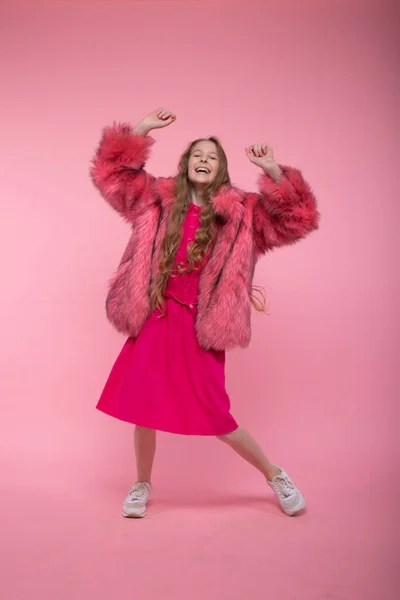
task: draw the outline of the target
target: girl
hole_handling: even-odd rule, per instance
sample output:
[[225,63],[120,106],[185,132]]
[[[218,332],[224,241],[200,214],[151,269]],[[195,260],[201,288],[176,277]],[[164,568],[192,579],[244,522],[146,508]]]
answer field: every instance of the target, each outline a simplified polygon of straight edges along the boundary
[[103,196],[131,225],[132,233],[118,268],[110,283],[106,306],[107,316],[116,329],[128,337],[112,369],[97,406],[99,410],[135,425],[135,444],[137,479],[124,502],[122,513],[124,517],[144,517],[152,488],[151,477],[156,445],[156,430],[188,435],[216,436],[261,472],[276,495],[284,512],[292,516],[305,507],[304,498],[284,469],[270,462],[251,435],[238,426],[230,412],[230,402],[225,387],[224,367],[226,350],[237,346],[246,347],[250,340],[251,303],[259,310],[264,310],[253,294],[252,281],[256,263],[260,255],[276,247],[296,242],[318,227],[319,216],[314,196],[298,170],[276,164],[271,147],[258,143],[245,149],[248,159],[262,169],[259,181],[259,193],[246,193],[231,186],[225,153],[217,138],[199,139],[191,143],[181,157],[176,178],[156,178],[146,172],[144,166],[154,140],[148,136],[150,130],[169,126],[177,117],[165,108],[149,113],[133,130],[129,124],[116,124],[105,129],[91,166],[92,180]]

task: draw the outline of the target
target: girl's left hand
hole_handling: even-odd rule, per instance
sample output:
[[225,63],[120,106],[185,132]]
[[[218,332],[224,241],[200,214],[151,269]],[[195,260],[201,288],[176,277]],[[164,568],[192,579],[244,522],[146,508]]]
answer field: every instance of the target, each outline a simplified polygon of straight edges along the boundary
[[272,148],[265,144],[255,144],[245,149],[247,156],[251,162],[262,168],[270,168],[271,166],[276,164],[273,154]]
[[247,155],[250,161],[260,167],[272,178],[277,182],[279,181],[282,174],[282,172],[279,166],[276,162],[274,158],[272,148],[265,144],[256,144],[245,149]]

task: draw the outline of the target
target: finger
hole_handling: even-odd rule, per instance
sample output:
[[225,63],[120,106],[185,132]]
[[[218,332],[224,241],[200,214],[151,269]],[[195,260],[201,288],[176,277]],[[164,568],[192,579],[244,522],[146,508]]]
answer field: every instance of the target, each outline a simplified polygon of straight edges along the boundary
[[262,145],[262,149],[263,155],[264,155],[268,153],[268,145],[264,144]]
[[169,118],[165,118],[161,119],[161,127],[165,127],[169,125],[174,122],[174,119],[171,117],[167,117]]

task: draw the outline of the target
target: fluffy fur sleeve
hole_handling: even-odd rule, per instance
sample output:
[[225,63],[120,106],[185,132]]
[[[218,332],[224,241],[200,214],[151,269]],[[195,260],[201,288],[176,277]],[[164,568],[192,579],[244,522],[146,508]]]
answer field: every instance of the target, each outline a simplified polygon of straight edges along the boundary
[[90,175],[93,182],[96,187],[113,208],[117,210],[123,217],[130,221],[145,208],[155,200],[153,191],[155,178],[144,170],[144,165],[150,153],[150,149],[155,140],[149,136],[140,136],[132,133],[132,125],[125,123],[114,123],[113,125],[105,128],[98,147],[92,160],[90,168]]
[[297,169],[280,165],[283,174],[277,183],[264,172],[259,177],[259,197],[254,205],[253,222],[255,242],[258,252],[262,253],[280,246],[294,243],[319,227],[319,215],[315,197],[308,184]]

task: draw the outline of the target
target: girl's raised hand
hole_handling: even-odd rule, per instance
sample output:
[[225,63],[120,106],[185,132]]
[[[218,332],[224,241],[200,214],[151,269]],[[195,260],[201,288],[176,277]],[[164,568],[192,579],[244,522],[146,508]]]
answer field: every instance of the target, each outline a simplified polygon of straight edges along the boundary
[[247,156],[251,162],[262,168],[266,168],[270,167],[274,164],[276,164],[275,161],[272,148],[265,144],[255,144],[245,149]]
[[150,113],[139,122],[135,128],[135,133],[146,134],[153,129],[162,128],[167,126],[173,123],[176,119],[176,115],[170,111],[164,108],[160,108]]

